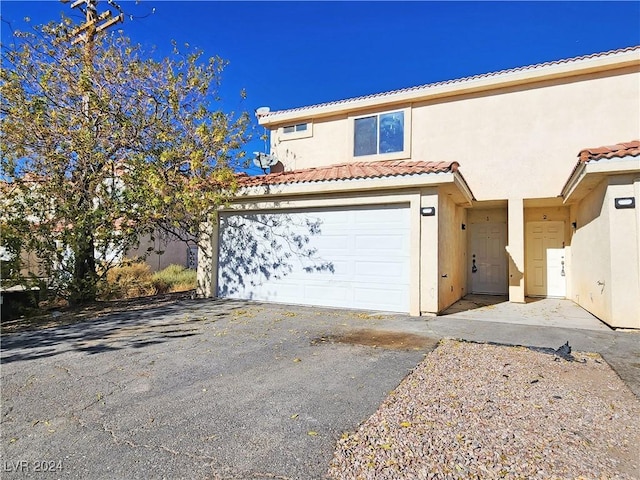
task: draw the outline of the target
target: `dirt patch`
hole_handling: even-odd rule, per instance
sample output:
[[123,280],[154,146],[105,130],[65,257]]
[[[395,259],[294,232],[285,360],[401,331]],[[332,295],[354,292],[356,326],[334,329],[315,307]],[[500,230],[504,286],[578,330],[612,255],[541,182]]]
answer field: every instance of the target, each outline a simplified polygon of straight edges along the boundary
[[361,329],[340,334],[324,336],[314,340],[311,344],[316,344],[329,342],[368,346],[388,349],[401,350],[415,350],[434,349],[439,340],[416,334],[382,330],[366,329]]
[[428,478],[451,478],[614,479],[638,480],[640,432],[640,403],[598,353],[575,352],[571,360],[539,350],[445,339],[392,391],[376,412],[359,426],[357,432],[347,432],[338,441],[329,473],[330,478],[344,480],[367,479]]

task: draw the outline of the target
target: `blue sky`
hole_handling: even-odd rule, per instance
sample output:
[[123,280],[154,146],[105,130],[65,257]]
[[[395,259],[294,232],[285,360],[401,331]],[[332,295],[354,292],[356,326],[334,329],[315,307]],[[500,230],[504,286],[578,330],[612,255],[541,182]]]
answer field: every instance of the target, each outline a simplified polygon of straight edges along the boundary
[[[274,2],[160,1],[144,0],[138,3],[124,1],[118,2],[129,16],[120,27],[135,41],[149,47],[155,46],[158,55],[169,52],[171,39],[203,49],[207,55],[218,55],[230,62],[223,75],[224,110],[253,110],[261,105],[276,110],[330,101],[614,49],[640,44],[640,2],[549,2],[462,2]],[[23,17],[28,16],[34,24],[60,18],[60,12],[78,18],[78,12],[57,1],[1,1],[3,44],[10,34],[7,21],[15,29],[24,28]],[[247,146],[247,151],[263,150],[263,142],[256,140]],[[244,87],[248,97],[244,102],[240,101],[239,93]],[[100,2],[99,12],[107,3]]]

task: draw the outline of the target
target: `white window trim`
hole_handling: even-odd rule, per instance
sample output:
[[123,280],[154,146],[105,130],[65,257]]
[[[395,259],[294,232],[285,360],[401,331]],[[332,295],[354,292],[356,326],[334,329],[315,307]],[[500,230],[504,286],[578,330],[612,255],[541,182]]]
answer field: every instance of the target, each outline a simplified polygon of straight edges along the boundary
[[[278,133],[278,141],[284,141],[304,138],[313,137],[313,123],[310,121],[301,121],[293,124],[289,124],[279,127],[277,131]],[[307,129],[302,131],[297,131],[286,133],[284,132],[284,128],[289,126],[302,124],[307,123]]]
[[[363,161],[394,160],[407,159],[411,157],[411,107],[405,107],[403,108],[398,108],[381,111],[372,111],[365,113],[354,115],[349,115],[348,120],[349,124],[348,129],[349,138],[347,144],[349,149],[348,158]],[[356,156],[354,151],[355,133],[355,120],[395,112],[403,112],[404,116],[404,126],[403,147],[403,151],[384,153],[380,154],[362,155]]]

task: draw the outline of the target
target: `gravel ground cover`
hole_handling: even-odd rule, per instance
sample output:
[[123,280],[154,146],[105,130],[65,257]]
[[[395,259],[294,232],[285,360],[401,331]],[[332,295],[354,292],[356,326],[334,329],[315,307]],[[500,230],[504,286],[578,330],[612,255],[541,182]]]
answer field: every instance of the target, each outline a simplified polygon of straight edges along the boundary
[[525,348],[442,340],[387,398],[376,412],[353,433],[344,434],[338,442],[328,474],[333,479],[428,479],[432,478],[579,479],[640,479],[640,402],[598,354],[576,353],[565,356]]

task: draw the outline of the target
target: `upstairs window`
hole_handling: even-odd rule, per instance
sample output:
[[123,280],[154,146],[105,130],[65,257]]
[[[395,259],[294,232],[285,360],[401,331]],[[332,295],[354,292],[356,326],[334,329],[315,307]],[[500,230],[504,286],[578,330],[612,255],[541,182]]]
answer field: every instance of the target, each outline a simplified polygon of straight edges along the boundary
[[404,151],[404,111],[399,111],[358,118],[354,120],[354,156],[361,156],[400,152]]
[[283,127],[283,133],[288,134],[288,133],[301,132],[305,131],[309,128],[307,123],[300,123],[302,124],[291,125]]

